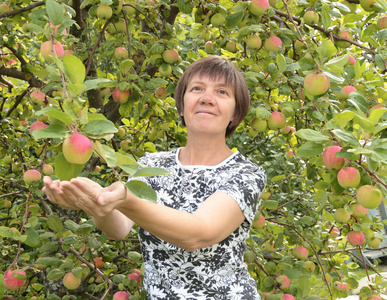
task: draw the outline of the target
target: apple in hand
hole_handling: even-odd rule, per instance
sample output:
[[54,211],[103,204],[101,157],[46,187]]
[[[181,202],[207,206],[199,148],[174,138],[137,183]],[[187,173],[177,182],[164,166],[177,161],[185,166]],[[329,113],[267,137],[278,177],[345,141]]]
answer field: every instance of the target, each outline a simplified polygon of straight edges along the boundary
[[92,143],[89,138],[81,134],[72,134],[63,141],[62,150],[66,160],[70,163],[77,164],[83,164],[87,162],[90,158],[92,154],[93,147]]
[[308,93],[313,96],[318,96],[323,94],[327,92],[328,89],[330,84],[328,79],[326,75],[324,74],[318,74],[313,72],[305,76],[304,81],[304,90]]
[[378,207],[381,203],[383,199],[383,195],[382,193],[377,187],[369,185],[363,185],[358,189],[356,194],[356,198],[359,204],[366,208],[370,209],[374,209]]
[[21,287],[23,286],[27,279],[15,278],[15,275],[25,277],[26,275],[25,271],[21,270],[9,270],[4,274],[3,281],[4,287],[9,290],[17,290]]

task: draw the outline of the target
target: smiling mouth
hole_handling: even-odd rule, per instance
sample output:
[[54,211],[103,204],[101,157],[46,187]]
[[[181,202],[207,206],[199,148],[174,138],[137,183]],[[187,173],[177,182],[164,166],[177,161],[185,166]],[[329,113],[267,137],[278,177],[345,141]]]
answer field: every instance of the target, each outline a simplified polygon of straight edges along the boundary
[[205,111],[200,111],[195,114],[201,114],[212,115],[216,115],[214,113]]

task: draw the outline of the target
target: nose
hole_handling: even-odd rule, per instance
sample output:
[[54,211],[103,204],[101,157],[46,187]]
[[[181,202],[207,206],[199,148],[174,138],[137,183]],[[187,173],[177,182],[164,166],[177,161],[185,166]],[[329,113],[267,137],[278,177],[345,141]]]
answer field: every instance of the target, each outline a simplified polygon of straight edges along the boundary
[[199,100],[199,103],[202,104],[211,104],[211,106],[214,102],[214,99],[210,92],[206,92],[206,94],[205,92]]

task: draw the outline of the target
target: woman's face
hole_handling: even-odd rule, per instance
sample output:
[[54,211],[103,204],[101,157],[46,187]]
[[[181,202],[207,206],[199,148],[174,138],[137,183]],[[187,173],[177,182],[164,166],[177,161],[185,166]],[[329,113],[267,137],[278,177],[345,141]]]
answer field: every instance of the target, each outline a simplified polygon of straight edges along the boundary
[[183,116],[189,133],[202,134],[221,134],[225,136],[226,129],[231,120],[232,121],[235,109],[235,98],[232,86],[227,85],[223,78],[219,79],[213,80],[206,76],[193,75],[184,94],[184,110],[182,116]]

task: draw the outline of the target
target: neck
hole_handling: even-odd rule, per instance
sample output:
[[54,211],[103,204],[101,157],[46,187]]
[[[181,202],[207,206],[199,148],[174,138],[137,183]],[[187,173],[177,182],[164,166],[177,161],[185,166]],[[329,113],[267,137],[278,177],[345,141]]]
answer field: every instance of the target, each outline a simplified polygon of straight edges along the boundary
[[179,160],[181,164],[186,165],[205,165],[212,166],[216,165],[220,163],[234,153],[226,146],[225,138],[216,140],[212,139],[192,139],[188,138],[186,146],[180,150],[179,155]]

